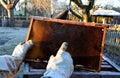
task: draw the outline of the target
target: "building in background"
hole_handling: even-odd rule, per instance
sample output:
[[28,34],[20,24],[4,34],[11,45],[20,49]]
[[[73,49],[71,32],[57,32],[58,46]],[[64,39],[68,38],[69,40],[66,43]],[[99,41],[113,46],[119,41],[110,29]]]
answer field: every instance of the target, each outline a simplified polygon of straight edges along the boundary
[[119,22],[120,18],[120,13],[116,11],[112,10],[109,10],[99,9],[95,11],[92,15],[94,19],[93,18],[93,22],[99,23],[108,24],[115,25],[120,24],[120,20]]

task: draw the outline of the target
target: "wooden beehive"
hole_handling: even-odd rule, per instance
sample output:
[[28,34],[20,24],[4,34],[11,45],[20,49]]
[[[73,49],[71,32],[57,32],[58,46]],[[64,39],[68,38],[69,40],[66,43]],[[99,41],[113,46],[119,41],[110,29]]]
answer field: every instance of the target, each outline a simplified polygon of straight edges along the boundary
[[34,46],[30,49],[26,55],[25,60],[28,62],[33,60],[31,59],[36,59],[40,58],[42,60],[49,60],[50,55],[56,55],[56,53],[63,42],[65,41],[69,43],[68,50],[67,50],[71,55],[73,59],[75,67],[76,66],[83,66],[83,69],[85,69],[93,71],[100,71],[101,67],[102,55],[103,54],[104,42],[106,34],[106,26],[101,24],[88,23],[84,23],[73,21],[64,20],[48,18],[35,16],[32,16],[28,32],[26,39],[26,41],[32,39],[34,43]]

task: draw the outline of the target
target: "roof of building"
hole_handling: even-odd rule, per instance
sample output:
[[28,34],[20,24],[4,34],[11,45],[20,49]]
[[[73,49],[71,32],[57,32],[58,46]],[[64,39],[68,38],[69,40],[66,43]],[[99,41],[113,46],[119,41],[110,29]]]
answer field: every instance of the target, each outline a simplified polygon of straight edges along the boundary
[[91,15],[96,16],[120,16],[120,13],[116,11],[112,10],[106,10],[100,9],[98,10],[97,10]]

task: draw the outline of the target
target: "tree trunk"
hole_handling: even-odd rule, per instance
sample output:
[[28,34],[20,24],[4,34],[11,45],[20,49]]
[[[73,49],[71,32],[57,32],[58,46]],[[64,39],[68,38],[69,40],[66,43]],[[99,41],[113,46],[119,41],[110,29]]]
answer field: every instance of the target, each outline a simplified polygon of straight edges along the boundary
[[8,17],[9,18],[8,22],[8,26],[14,26],[14,10],[12,9],[7,9]]
[[83,15],[83,22],[88,22],[88,17],[86,13],[86,12],[85,8],[83,11],[82,9]]
[[9,0],[0,0],[1,3],[3,7],[7,10],[8,18],[8,26],[14,26],[14,9],[19,0],[11,0],[13,1]]
[[80,16],[78,15],[74,12],[72,12],[71,8],[70,10],[72,13],[74,15],[78,17],[82,18],[83,22],[91,22],[91,18],[90,11],[93,7],[95,0],[88,0],[88,4],[86,5],[83,4],[82,0],[70,0],[70,6],[72,1],[73,2],[82,10],[82,15]]
[[83,14],[83,22],[91,22],[91,18],[90,11],[87,9],[86,8],[83,12],[82,10]]

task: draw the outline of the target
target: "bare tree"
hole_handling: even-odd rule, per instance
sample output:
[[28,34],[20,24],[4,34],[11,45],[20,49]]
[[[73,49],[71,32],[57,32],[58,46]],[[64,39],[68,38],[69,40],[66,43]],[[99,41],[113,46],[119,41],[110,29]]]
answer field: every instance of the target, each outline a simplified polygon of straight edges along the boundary
[[9,20],[9,26],[14,26],[14,9],[19,0],[0,0],[0,1],[2,5],[7,11],[8,16]]
[[95,0],[88,0],[87,4],[85,4],[84,5],[83,0],[70,0],[70,6],[72,1],[73,2],[79,7],[79,8],[82,12],[82,14],[79,14],[79,15],[70,8],[71,13],[78,17],[78,18],[82,19],[83,22],[90,22],[91,20],[90,10],[92,9],[94,4]]
[[[51,6],[51,0],[24,0],[24,2],[20,3],[19,6],[21,9],[21,10],[25,10],[25,14],[28,13],[26,14],[32,15],[36,15],[43,16],[50,17],[51,12],[50,14]],[[26,5],[25,6],[25,4],[26,4]]]
[[48,16],[46,17],[50,16],[50,12],[51,4],[51,0],[32,0],[33,5],[36,10],[37,10],[39,15],[43,14],[41,15],[43,16]]

